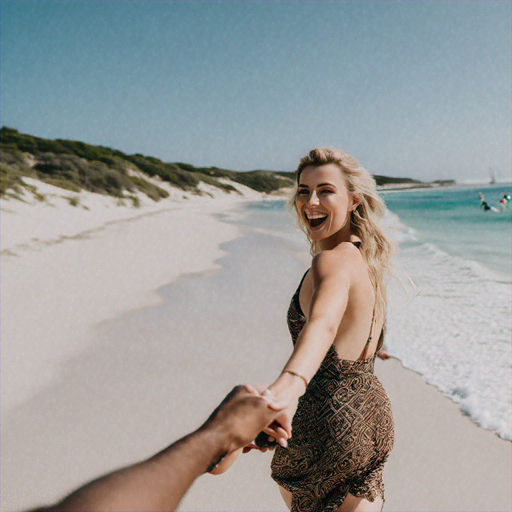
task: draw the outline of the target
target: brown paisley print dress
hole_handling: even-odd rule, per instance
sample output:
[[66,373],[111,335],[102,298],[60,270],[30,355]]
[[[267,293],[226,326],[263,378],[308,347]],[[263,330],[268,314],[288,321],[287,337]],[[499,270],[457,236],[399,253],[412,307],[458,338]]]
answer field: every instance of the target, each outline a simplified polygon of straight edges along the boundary
[[[333,512],[342,504],[348,493],[372,502],[379,496],[384,499],[384,487],[382,479],[383,467],[392,449],[394,442],[394,424],[389,400],[380,382],[373,372],[375,356],[357,361],[339,359],[335,346],[331,345],[319,369],[311,381],[305,393],[299,400],[298,408],[292,423],[293,434],[287,448],[277,447],[271,465],[273,479],[281,486],[292,493],[292,511],[309,512]],[[299,296],[302,281],[291,302],[287,318],[293,344],[307,320],[300,309]]]

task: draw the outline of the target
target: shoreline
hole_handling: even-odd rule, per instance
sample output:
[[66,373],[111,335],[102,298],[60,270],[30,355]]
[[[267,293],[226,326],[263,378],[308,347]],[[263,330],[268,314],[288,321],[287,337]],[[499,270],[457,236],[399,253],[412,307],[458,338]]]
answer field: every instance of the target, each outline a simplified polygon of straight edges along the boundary
[[415,238],[405,229],[400,232],[403,237],[399,254],[394,260],[394,273],[389,289],[387,347],[406,369],[410,369],[450,400],[480,428],[487,430],[510,443],[510,392],[508,384],[510,375],[510,329],[508,323],[510,316],[510,275],[502,274],[498,268],[490,268],[478,260],[448,250],[425,237]]
[[[201,252],[208,263],[193,266],[189,260],[192,255],[181,247],[180,257],[173,261],[175,275],[154,281],[144,280],[145,290],[157,299],[150,302],[141,302],[107,317],[104,313],[89,316],[75,351],[52,356],[59,372],[45,383],[39,382],[35,391],[9,407],[5,407],[6,391],[11,384],[3,371],[2,446],[2,511],[32,507],[58,498],[75,486],[104,472],[148,456],[199,425],[237,381],[248,380],[243,364],[239,365],[239,377],[233,375],[232,358],[227,359],[226,371],[222,372],[199,364],[200,371],[191,373],[188,368],[198,366],[194,346],[188,344],[181,348],[174,343],[173,353],[163,354],[167,339],[192,339],[198,341],[206,336],[194,333],[194,323],[190,320],[180,329],[178,325],[182,318],[189,318],[199,302],[179,299],[171,302],[173,307],[163,316],[168,319],[183,307],[182,313],[175,318],[170,330],[160,326],[162,321],[144,319],[127,328],[133,317],[156,314],[169,302],[167,294],[184,285],[215,280],[227,255],[225,245],[237,240],[242,228],[234,224],[217,220],[217,216],[239,217],[240,211],[233,211],[233,206],[245,203],[246,199],[223,207],[208,208],[190,219],[190,209],[169,213],[183,221],[183,212],[194,226],[190,234],[190,244],[201,246]],[[26,252],[18,258],[8,258],[13,262],[36,258],[49,252],[53,258],[69,259],[63,252],[74,245],[70,242],[46,247],[42,251]],[[100,248],[113,242],[105,238],[78,239],[82,251],[97,253]],[[117,230],[110,234],[125,250],[133,240],[133,234]],[[153,230],[163,221],[161,215],[123,224],[131,229],[147,220]],[[189,401],[200,391],[198,387],[208,376],[208,389],[195,407],[189,408]],[[218,314],[213,303],[204,306],[213,308],[197,327],[216,323]],[[57,328],[63,329],[64,317],[55,323]],[[73,464],[70,457],[83,461],[79,466]],[[111,325],[123,332],[108,332]],[[237,337],[244,339],[246,325]],[[252,357],[249,347],[244,353],[246,358]],[[26,342],[34,344],[34,337],[27,336]],[[186,394],[176,391],[184,387],[190,391]],[[3,265],[4,274],[13,270]],[[43,365],[52,366],[52,360],[46,360]],[[3,289],[4,298],[9,296],[8,289]],[[181,411],[179,417],[172,413],[174,409]],[[68,288],[68,297],[77,292]],[[13,363],[4,357],[1,364]],[[1,328],[9,334],[8,325]],[[36,480],[38,485],[26,485]],[[148,425],[152,432],[148,438]],[[260,366],[260,371],[269,365]]]
[[396,436],[395,445],[385,469],[384,478],[387,494],[384,509],[396,512],[417,511],[501,511],[510,510],[512,500],[510,482],[512,475],[511,469],[512,443],[479,426],[460,410],[458,406],[434,386],[428,383],[416,372],[403,366],[399,360],[394,359],[386,361],[377,361],[375,373],[382,382],[391,400],[395,423]]
[[407,366],[403,362],[398,356],[392,355],[390,353],[390,359],[398,363],[403,370],[412,374],[420,378],[422,382],[439,394],[444,399],[456,406],[461,417],[466,419],[477,428],[493,435],[497,439],[502,442],[512,445],[512,441],[500,436],[499,433],[489,428],[484,427],[471,417],[471,415],[460,409],[460,405],[443,392],[444,391],[435,384],[429,382],[421,372]]

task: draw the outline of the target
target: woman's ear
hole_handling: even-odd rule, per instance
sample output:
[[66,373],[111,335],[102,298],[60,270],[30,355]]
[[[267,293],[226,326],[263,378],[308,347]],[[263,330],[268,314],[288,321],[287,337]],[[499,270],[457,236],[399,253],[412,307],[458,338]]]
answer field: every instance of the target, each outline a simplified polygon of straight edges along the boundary
[[359,198],[357,196],[353,195],[351,196],[352,202],[352,203],[350,207],[350,211],[353,211],[359,206],[360,202]]

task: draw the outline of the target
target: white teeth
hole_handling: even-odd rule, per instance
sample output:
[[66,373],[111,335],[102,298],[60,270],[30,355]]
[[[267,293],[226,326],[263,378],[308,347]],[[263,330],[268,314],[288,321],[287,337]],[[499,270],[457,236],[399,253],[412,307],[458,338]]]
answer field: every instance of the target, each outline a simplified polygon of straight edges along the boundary
[[310,220],[315,219],[326,218],[327,216],[327,214],[315,213],[306,213],[306,217]]

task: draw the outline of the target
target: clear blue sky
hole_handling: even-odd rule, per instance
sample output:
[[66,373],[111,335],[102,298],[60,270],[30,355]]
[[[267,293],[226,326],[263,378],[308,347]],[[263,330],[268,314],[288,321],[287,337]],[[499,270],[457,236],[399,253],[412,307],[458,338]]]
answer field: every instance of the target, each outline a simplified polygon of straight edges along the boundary
[[511,173],[511,2],[487,0],[412,1],[386,0],[329,1],[191,0],[187,1],[1,0],[1,123],[41,137],[74,139],[158,157],[162,159],[241,170],[256,169],[294,170],[299,158],[314,146],[337,146],[355,155],[372,173],[432,179],[453,177],[459,180],[488,177],[488,167],[499,168],[502,179]]

